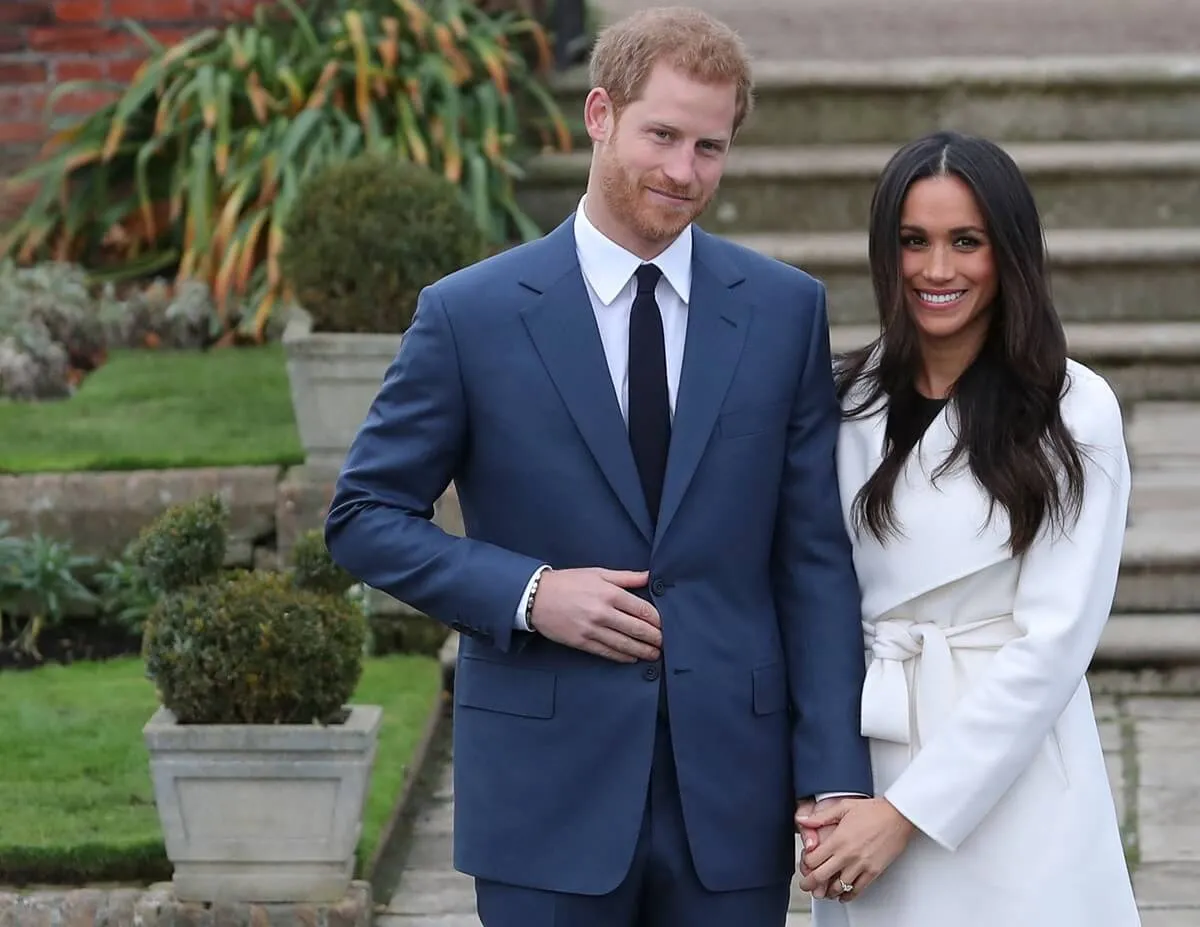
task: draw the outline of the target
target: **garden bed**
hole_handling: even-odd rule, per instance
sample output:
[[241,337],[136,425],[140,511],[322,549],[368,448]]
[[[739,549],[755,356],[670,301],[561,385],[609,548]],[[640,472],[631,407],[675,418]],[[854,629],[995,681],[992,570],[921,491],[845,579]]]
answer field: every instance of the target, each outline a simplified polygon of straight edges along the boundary
[[82,661],[98,661],[139,655],[141,646],[141,636],[133,630],[95,616],[76,618],[69,618],[42,631],[37,640],[38,656],[33,655],[14,646],[11,641],[4,641],[0,648],[0,673],[6,670],[31,670],[50,664],[70,665]]
[[113,352],[106,363],[85,379],[69,399],[38,402],[0,400],[0,471],[10,473],[62,472],[84,470],[124,470],[266,464],[291,465],[304,461],[295,424],[283,351],[278,343],[261,346],[192,351],[126,349]]
[[[0,673],[0,743],[4,744],[4,762],[0,766],[0,790],[7,803],[0,835],[0,884],[77,884],[114,881],[147,884],[170,877],[154,801],[142,728],[156,708],[155,693],[138,658],[125,658],[105,662],[46,667],[25,673]],[[406,655],[367,659],[354,702],[382,705],[383,721],[358,852],[360,870],[374,855],[395,806],[430,714],[441,695],[440,668],[435,658]]]

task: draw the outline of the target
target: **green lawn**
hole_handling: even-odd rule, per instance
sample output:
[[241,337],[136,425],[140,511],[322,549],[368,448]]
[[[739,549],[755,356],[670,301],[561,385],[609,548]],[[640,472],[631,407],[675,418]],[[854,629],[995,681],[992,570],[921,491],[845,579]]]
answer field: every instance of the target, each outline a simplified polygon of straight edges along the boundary
[[282,346],[275,344],[259,347],[219,349],[208,352],[139,350],[115,352],[106,364],[87,378],[73,397],[59,402],[28,403],[0,400],[0,472],[16,473],[267,464],[298,464],[304,460],[294,420]]
[[[141,659],[129,658],[103,663],[77,663],[69,667],[53,666],[30,671],[0,673],[0,790],[5,806],[0,818],[0,884],[23,883],[77,884],[90,881],[150,881],[169,878],[141,729],[157,706],[153,685],[144,677]],[[413,753],[435,700],[440,698],[440,670],[436,659],[404,655],[368,659],[354,701],[382,705],[384,716],[359,848],[360,865],[371,859],[397,799]]]

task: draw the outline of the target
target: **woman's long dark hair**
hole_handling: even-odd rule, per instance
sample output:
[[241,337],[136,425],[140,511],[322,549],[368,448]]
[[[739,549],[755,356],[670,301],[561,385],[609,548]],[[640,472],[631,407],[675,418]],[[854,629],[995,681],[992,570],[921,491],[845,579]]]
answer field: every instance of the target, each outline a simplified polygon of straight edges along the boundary
[[855,497],[855,521],[881,540],[901,532],[893,507],[893,488],[920,436],[918,400],[914,385],[922,361],[916,329],[908,311],[901,268],[900,222],[905,198],[913,183],[929,177],[956,176],[971,189],[984,219],[996,266],[998,287],[988,331],[979,355],[952,389],[960,428],[952,452],[933,474],[934,480],[964,458],[991,501],[989,518],[998,504],[1008,513],[1011,551],[1018,556],[1031,546],[1047,518],[1058,529],[1077,516],[1082,500],[1084,471],[1081,451],[1061,418],[1060,402],[1066,378],[1066,338],[1052,301],[1041,220],[1024,176],[1008,154],[992,141],[943,131],[907,144],[893,156],[879,179],[871,205],[869,256],[882,333],[874,343],[839,359],[838,392],[842,398],[858,383],[865,387],[862,398],[846,410],[849,417],[860,417],[886,397],[891,422],[881,464]]

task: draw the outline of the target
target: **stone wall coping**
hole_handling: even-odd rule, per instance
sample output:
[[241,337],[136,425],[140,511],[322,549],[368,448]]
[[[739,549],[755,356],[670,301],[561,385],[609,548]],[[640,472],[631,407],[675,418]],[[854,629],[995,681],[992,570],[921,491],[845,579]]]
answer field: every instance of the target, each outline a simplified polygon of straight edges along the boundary
[[0,923],[8,927],[45,927],[50,924],[68,927],[369,927],[373,917],[372,886],[366,881],[353,881],[343,899],[330,903],[292,904],[214,903],[210,904],[182,902],[176,898],[170,883],[157,883],[146,888],[76,888],[40,889],[28,892],[0,891]]

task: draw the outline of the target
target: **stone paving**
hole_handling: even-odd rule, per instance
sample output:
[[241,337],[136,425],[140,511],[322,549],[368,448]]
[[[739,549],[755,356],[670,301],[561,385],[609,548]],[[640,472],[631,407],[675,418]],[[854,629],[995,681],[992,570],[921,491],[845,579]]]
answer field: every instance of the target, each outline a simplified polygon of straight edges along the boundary
[[[1200,699],[1179,697],[1098,697],[1096,708],[1115,801],[1121,821],[1145,927],[1197,927],[1200,923],[1200,791],[1196,788],[1200,772]],[[453,799],[449,767],[415,824],[415,837],[404,876],[386,909],[376,914],[377,927],[478,927],[471,879],[453,871],[450,865]],[[806,896],[796,890],[787,927],[804,927],[811,924]]]

